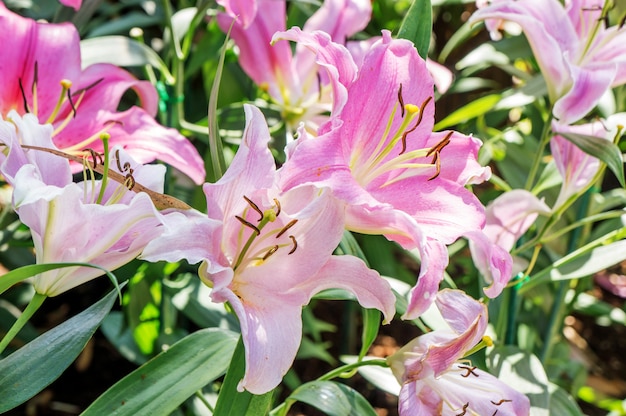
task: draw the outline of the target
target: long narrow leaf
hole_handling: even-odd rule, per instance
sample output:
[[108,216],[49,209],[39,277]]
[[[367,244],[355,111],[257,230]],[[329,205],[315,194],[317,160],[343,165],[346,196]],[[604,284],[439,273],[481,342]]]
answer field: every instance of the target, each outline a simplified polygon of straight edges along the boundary
[[84,412],[82,416],[119,415],[144,415],[169,414],[194,393],[223,374],[228,367],[237,338],[235,333],[223,329],[207,328],[196,332],[187,336],[156,357],[121,380],[103,394]]
[[572,133],[562,133],[561,135],[578,147],[584,152],[604,162],[607,166],[615,175],[622,187],[625,187],[624,171],[622,155],[618,146],[614,143],[608,140],[598,137]]
[[238,392],[237,387],[245,372],[245,353],[242,340],[240,339],[237,345],[221,389],[219,395],[214,411],[214,415],[225,416],[263,416],[267,414],[270,408],[273,392],[273,390],[263,395],[254,395],[246,391]]
[[420,56],[425,60],[427,56],[432,32],[432,8],[430,0],[415,0],[407,12],[400,27],[398,34],[399,38],[407,39],[413,42]]
[[13,270],[1,276],[0,277],[0,294],[2,293],[15,284],[41,273],[51,270],[56,269],[70,267],[88,267],[100,269],[115,283],[117,280],[113,274],[107,270],[99,266],[92,264],[75,262],[77,263],[58,263],[36,264],[23,266]]
[[84,311],[40,336],[1,361],[0,363],[0,413],[7,411],[23,403],[38,393],[59,377],[68,366],[76,359],[111,308],[118,292],[114,289],[102,299]]

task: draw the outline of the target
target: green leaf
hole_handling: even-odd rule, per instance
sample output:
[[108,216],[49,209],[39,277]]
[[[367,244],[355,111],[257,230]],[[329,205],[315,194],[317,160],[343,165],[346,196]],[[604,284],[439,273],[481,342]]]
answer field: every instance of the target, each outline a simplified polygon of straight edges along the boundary
[[175,344],[121,380],[109,389],[101,396],[82,414],[83,416],[157,414],[169,414],[197,391],[223,374],[228,367],[236,341],[236,335],[230,331],[212,328],[207,328],[191,334]]
[[373,343],[379,332],[381,315],[380,311],[373,309],[368,309],[362,308],[363,324],[363,330],[361,338],[362,345],[359,353],[359,357],[363,358]]
[[150,65],[160,71],[166,79],[166,83],[172,85],[175,81],[167,66],[156,52],[147,45],[124,36],[101,36],[80,41],[80,45],[82,60],[82,66],[85,67],[97,63],[110,63],[119,66],[139,66]]
[[0,277],[0,294],[2,293],[15,284],[28,278],[36,276],[36,275],[50,270],[69,267],[77,267],[75,266],[96,268],[101,270],[110,278],[112,282],[117,282],[116,276],[104,268],[93,264],[75,262],[77,263],[58,263],[36,264],[23,266],[13,270],[1,276]]
[[435,124],[434,131],[438,131],[460,123],[465,122],[484,114],[491,110],[499,101],[501,98],[501,94],[492,94],[477,99],[466,105],[454,111],[442,120]]
[[553,383],[549,383],[550,398],[549,413],[551,415],[583,416],[584,414],[576,402],[565,390]]
[[537,285],[551,281],[558,281],[583,278],[626,260],[626,240],[622,240],[614,243],[598,247],[588,250],[584,247],[568,255],[557,260],[550,266],[533,275],[520,289],[520,293],[524,293]]
[[299,401],[315,407],[330,416],[376,416],[377,414],[373,408],[362,395],[350,387],[343,384],[332,381],[314,381],[302,385],[293,392],[287,399],[287,401]]
[[248,391],[238,392],[237,387],[244,375],[245,369],[245,355],[243,343],[241,337],[235,349],[233,356],[221,389],[218,398],[213,414],[221,416],[263,416],[267,414],[271,406],[273,391],[267,393],[262,395],[254,395]]
[[605,163],[610,170],[614,173],[621,186],[625,187],[624,171],[622,155],[618,146],[611,141],[598,137],[572,133],[559,133],[579,148],[585,153],[598,159]]
[[[524,394],[529,398],[531,406],[530,414],[534,416],[548,416],[550,401],[548,386],[549,382],[542,364],[537,357],[526,352],[514,346],[497,347],[487,356],[487,362],[490,372],[500,379],[504,383],[515,388],[519,392]],[[568,414],[566,413],[553,413],[556,414]]]
[[116,298],[117,290],[113,290],[102,299],[84,311],[38,337],[6,358],[0,361],[0,413],[7,411],[23,403],[38,393],[60,376],[67,367],[74,361],[110,310]]
[[424,59],[427,57],[429,48],[432,30],[432,8],[430,0],[415,0],[407,12],[400,27],[398,34],[398,38],[408,39],[413,42],[420,56]]

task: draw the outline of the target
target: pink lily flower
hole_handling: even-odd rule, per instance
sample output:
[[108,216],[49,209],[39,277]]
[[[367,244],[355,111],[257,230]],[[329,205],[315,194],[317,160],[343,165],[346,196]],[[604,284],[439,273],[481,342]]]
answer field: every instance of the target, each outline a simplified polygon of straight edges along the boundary
[[619,126],[626,126],[626,113],[619,113],[609,116],[605,121],[597,121],[587,124],[567,126],[553,121],[552,128],[556,135],[550,140],[551,151],[558,170],[562,177],[563,181],[559,195],[554,205],[554,209],[565,203],[569,198],[582,190],[591,182],[601,166],[601,162],[596,158],[587,154],[560,134],[571,133],[597,137],[613,141]]
[[517,189],[504,193],[488,204],[485,213],[486,223],[482,233],[477,233],[470,238],[469,245],[473,261],[480,273],[491,285],[484,292],[490,297],[494,297],[502,291],[508,281],[500,276],[504,273],[508,276],[516,275],[527,266],[527,260],[517,257],[513,257],[513,264],[504,260],[504,253],[509,253],[523,234],[532,226],[539,215],[548,215],[552,212],[545,203],[530,192],[520,189]]
[[[395,300],[388,283],[356,257],[332,255],[343,234],[343,205],[333,198],[328,190],[305,186],[283,193],[276,186],[274,160],[267,146],[270,136],[262,114],[256,107],[245,105],[247,123],[241,145],[231,165],[223,177],[214,184],[204,184],[208,215],[204,218],[194,214],[171,216],[163,236],[150,244],[141,256],[149,261],[186,259],[191,263],[202,261],[199,274],[204,283],[212,288],[211,299],[216,302],[228,302],[239,319],[246,358],[246,372],[238,387],[256,394],[262,394],[276,387],[295,359],[302,333],[301,311],[315,293],[328,288],[342,288],[352,293],[363,307],[381,309],[387,322],[393,317]],[[184,247],[172,252],[172,247]]]
[[[12,13],[0,2],[0,41],[14,46],[3,49],[0,55],[0,71],[3,81],[0,85],[0,115],[7,115],[10,110],[15,110],[22,114],[31,113],[37,116],[42,124],[49,123],[54,126],[54,143],[61,149],[72,154],[80,154],[89,147],[101,153],[102,147],[99,137],[102,132],[108,132],[111,136],[111,146],[120,145],[140,163],[147,163],[159,159],[177,168],[199,184],[205,179],[204,163],[194,146],[176,130],[159,125],[154,119],[157,111],[158,97],[155,88],[147,81],[139,81],[123,69],[110,64],[94,64],[82,71],[78,32],[73,25],[67,24],[53,24],[37,22]],[[134,106],[122,112],[117,110],[121,98],[128,89],[133,89],[141,99],[142,107]],[[74,171],[78,171],[82,168],[75,164]]]
[[528,416],[530,408],[529,399],[490,374],[474,366],[467,360],[463,360],[469,350],[482,340],[487,326],[487,307],[458,290],[445,289],[438,293],[435,302],[449,328],[438,330],[419,336],[386,360],[402,387],[399,396],[399,412],[400,416],[455,415],[463,414],[484,415],[505,415]]
[[[232,9],[236,3],[239,11],[246,9],[233,24],[231,35],[239,50],[239,62],[242,68],[259,87],[267,92],[273,102],[278,106],[285,121],[289,136],[295,131],[300,122],[304,122],[308,131],[314,134],[321,123],[328,119],[327,115],[333,108],[332,89],[324,73],[320,73],[311,53],[304,48],[297,48],[294,55],[288,42],[274,42],[273,33],[286,30],[286,0],[257,0],[248,2],[229,2]],[[371,16],[371,2],[367,0],[325,0],[315,14],[311,16],[304,26],[304,31],[322,30],[329,34],[334,41],[344,44],[348,37],[365,28]],[[232,14],[219,14],[218,23],[224,32],[228,31],[233,21]],[[252,4],[260,10],[271,10],[271,13],[256,13],[254,18],[250,20],[253,8]],[[357,70],[353,64],[352,71]]]
[[[335,196],[346,203],[346,228],[360,233],[381,234],[409,249],[419,248],[422,264],[417,284],[412,291],[408,310],[404,318],[415,318],[425,311],[432,302],[448,262],[447,245],[462,237],[481,230],[484,224],[484,209],[478,199],[464,186],[484,181],[490,174],[489,168],[481,167],[475,158],[481,144],[479,140],[453,131],[433,132],[434,117],[433,82],[424,63],[411,43],[405,40],[392,40],[389,32],[383,31],[383,39],[372,47],[355,77],[345,84],[339,83],[347,98],[333,114],[330,121],[321,127],[319,137],[311,137],[301,128],[298,140],[289,146],[287,161],[280,171],[280,184],[283,189],[290,189],[301,184],[310,183],[331,187]],[[319,31],[309,35],[295,28],[280,35],[317,51],[318,60],[327,65],[334,59],[345,57],[328,51],[328,37]],[[338,73],[349,65],[339,64],[333,67]],[[510,278],[503,269],[502,280]],[[506,262],[511,262],[507,254],[503,254]]]
[[79,10],[82,4],[82,0],[59,0],[60,3],[68,7],[70,7],[77,11]]
[[[542,73],[546,81],[550,100],[553,104],[553,114],[563,124],[570,124],[580,119],[593,109],[601,97],[609,88],[626,83],[626,31],[622,25],[608,27],[605,18],[605,0],[566,0],[564,7],[559,0],[546,0],[504,1],[500,0],[476,11],[469,21],[475,22],[481,20],[509,21],[519,24],[526,35]],[[491,29],[498,28],[497,24],[491,24]]]
[[[92,263],[108,270],[114,270],[136,258],[146,244],[160,234],[161,230],[157,212],[148,194],[129,191],[124,185],[113,182],[107,188],[102,201],[97,201],[102,182],[73,183],[68,160],[42,150],[26,149],[22,145],[35,146],[55,150],[51,136],[52,128],[49,124],[41,126],[33,115],[27,114],[23,118],[13,111],[9,114],[11,122],[0,121],[0,142],[11,149],[1,165],[1,172],[13,187],[13,205],[21,221],[30,228],[37,263],[76,262]],[[55,296],[104,274],[99,269],[84,267],[69,267],[44,272],[34,277],[32,282],[36,292],[48,296]],[[120,147],[113,150],[114,158],[113,165],[130,163],[137,177],[160,177],[160,188],[163,184],[164,166],[138,166]]]

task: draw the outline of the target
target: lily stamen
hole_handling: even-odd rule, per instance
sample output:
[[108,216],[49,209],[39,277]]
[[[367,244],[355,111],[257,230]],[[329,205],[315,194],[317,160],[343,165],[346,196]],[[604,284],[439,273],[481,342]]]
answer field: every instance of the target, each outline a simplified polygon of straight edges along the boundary
[[298,219],[294,219],[288,223],[280,230],[276,236],[276,238],[278,238],[282,236],[285,232],[295,225],[298,221]]
[[405,111],[404,107],[405,107],[403,98],[402,93],[402,84],[401,82],[398,91],[398,100],[400,105],[401,111],[401,117],[404,117]]
[[37,95],[38,73],[38,63],[36,60],[34,64],[33,82],[31,86],[31,92],[33,104],[33,109],[32,113],[35,115],[39,114],[38,113],[38,102]]
[[462,412],[456,415],[457,416],[464,416],[466,413],[469,406],[469,401],[462,406]]
[[23,105],[25,109],[26,112],[29,113],[31,112],[29,108],[25,92],[25,90],[24,90],[21,78],[18,78],[18,83],[21,93],[23,101]]
[[272,255],[277,251],[278,251],[279,247],[278,245],[275,245],[271,247],[262,258],[263,262],[264,261]]
[[249,222],[243,218],[237,215],[235,215],[235,218],[245,226],[249,227],[250,228],[255,231],[256,235],[259,236],[260,234],[260,229],[253,224]]
[[243,197],[248,204],[250,205],[253,210],[257,212],[260,216],[259,220],[257,221],[259,222],[264,218],[264,214],[262,210],[250,199],[244,195]]
[[294,236],[293,235],[289,235],[289,237],[292,241],[293,245],[292,249],[288,252],[288,255],[290,255],[296,251],[297,247],[297,242]]

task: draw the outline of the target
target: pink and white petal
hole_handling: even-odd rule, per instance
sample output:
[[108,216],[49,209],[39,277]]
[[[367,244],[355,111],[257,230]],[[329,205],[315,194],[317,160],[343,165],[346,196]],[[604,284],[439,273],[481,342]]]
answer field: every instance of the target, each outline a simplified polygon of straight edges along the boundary
[[275,164],[274,159],[268,147],[271,137],[264,116],[257,107],[245,103],[244,108],[246,123],[241,143],[231,164],[223,176],[214,184],[208,183],[204,184],[203,189],[207,199],[207,208],[209,217],[222,221],[228,216],[239,215],[244,206],[248,205],[242,197],[259,189],[272,187],[275,180]]
[[279,385],[283,377],[293,364],[302,337],[301,296],[296,296],[295,300],[280,295],[268,288],[266,292],[240,293],[241,299],[228,289],[223,289],[221,296],[229,302],[239,319],[245,351],[246,370],[243,378],[238,385],[238,391],[246,390],[254,394],[264,394]]
[[426,62],[426,66],[434,81],[435,86],[437,90],[440,94],[444,94],[449,88],[452,84],[454,77],[452,72],[446,67],[433,60],[427,58]]
[[[401,85],[404,104],[412,104],[422,107],[433,95],[433,81],[429,74],[424,61],[418,54],[411,42],[401,39],[391,39],[389,31],[383,31],[381,41],[375,44],[365,57],[357,78],[348,89],[348,100],[338,117],[344,122],[340,131],[346,146],[358,160],[365,162],[376,148],[380,140],[387,140],[385,131],[393,110],[399,103],[398,93]],[[434,103],[425,106],[421,122],[407,140],[407,149],[423,148],[432,131],[434,120]],[[402,123],[401,111],[397,111],[389,131],[396,132]],[[401,143],[397,143],[398,151]]]
[[365,28],[369,22],[372,11],[372,5],[370,0],[325,0],[320,8],[308,19],[303,28],[305,32],[321,31],[329,34],[334,42],[345,43],[346,38],[350,37]]
[[491,298],[497,297],[507,285],[511,278],[513,273],[513,260],[509,252],[491,241],[482,231],[474,231],[465,235],[469,240],[469,245],[473,261],[476,267],[489,285],[484,291],[487,296]]
[[109,119],[122,123],[116,124],[108,131],[111,135],[110,145],[120,144],[138,163],[148,163],[156,159],[166,163],[179,170],[190,178],[197,184],[203,183],[206,176],[204,162],[194,145],[185,137],[180,134],[176,129],[165,127],[159,124],[139,107],[134,107],[122,113],[112,114]]
[[[286,6],[284,1],[266,0],[256,0],[255,5],[261,10],[271,10],[271,12],[255,13],[254,19],[243,25],[239,23],[234,24],[230,33],[239,50],[239,63],[248,76],[258,85],[267,89],[270,96],[277,100],[281,99],[284,87],[289,91],[296,90],[296,84],[292,77],[292,70],[291,66],[292,54],[289,43],[271,44],[272,36],[275,32],[285,30],[286,20]],[[218,14],[217,21],[221,29],[226,33],[231,28],[232,18],[224,14]]]
[[402,386],[398,400],[398,410],[400,416],[430,416],[440,414],[442,407],[442,401],[429,386],[419,380],[405,383]]
[[[275,291],[287,293],[310,279],[325,265],[343,236],[344,228],[343,204],[333,197],[329,189],[320,189],[311,186],[293,189],[279,197],[281,208],[281,213],[274,222],[265,226],[263,232],[272,238],[268,241],[262,238],[254,242],[250,248],[251,253],[259,252],[257,257],[261,257],[274,245],[279,245],[279,249],[266,260],[247,267],[239,273],[237,278],[238,284],[253,287],[268,285]],[[291,223],[291,227],[279,237],[275,237]],[[265,231],[271,227],[275,233]],[[272,282],[267,282],[270,275]],[[239,234],[236,229],[233,234]],[[232,252],[239,251],[232,248]],[[307,298],[303,303],[309,302]],[[291,222],[297,219],[297,223]]]
[[353,294],[362,307],[377,309],[383,313],[385,323],[391,322],[395,313],[395,297],[388,282],[380,277],[379,273],[368,268],[363,261],[355,257],[347,255],[332,256],[322,269],[315,275],[291,289],[290,293],[303,292],[308,299],[323,290],[332,288],[343,289]]
[[35,166],[36,176],[46,184],[62,187],[72,182],[71,174],[68,161],[63,158],[41,150],[29,149],[23,149],[20,145],[27,145],[53,149],[57,149],[52,143],[52,126],[48,124],[44,125],[39,124],[38,118],[31,114],[27,114],[21,117],[13,109],[6,118],[12,123],[2,123],[4,127],[0,136],[0,141],[10,148],[8,154],[1,167],[2,173],[7,181],[13,185],[14,178],[20,168],[26,164],[31,164]]
[[164,227],[161,235],[148,243],[140,257],[145,260],[152,262],[163,261],[176,262],[184,259],[192,265],[204,260],[219,261],[222,224],[195,210],[190,210],[183,212],[160,213],[158,217]]
[[406,312],[402,317],[403,320],[416,319],[424,313],[435,300],[436,295],[439,290],[439,284],[443,279],[443,275],[449,261],[447,247],[442,243],[436,240],[428,240],[428,242],[421,251],[421,265],[420,274],[416,284],[409,293],[409,300]]
[[516,242],[528,229],[535,221],[539,214],[548,215],[551,211],[549,207],[541,200],[528,191],[518,189],[504,193],[491,202],[487,207],[485,212],[486,224],[483,230],[488,239],[507,251],[511,250]]
[[11,109],[16,109],[21,113],[26,112],[18,81],[22,82],[28,104],[33,105],[32,88],[35,78],[35,66],[38,66],[37,88],[38,114],[44,123],[61,94],[62,88],[60,84],[61,79],[77,80],[80,75],[79,35],[74,26],[68,23],[56,24],[39,23],[9,11],[4,4],[0,2],[0,43],[13,46],[3,48],[0,69],[4,81],[0,83],[0,114],[7,114]]
[[[294,27],[286,31],[275,33],[272,39],[272,44],[279,44],[278,40],[287,40],[296,42],[298,46],[302,46],[311,50],[315,55],[315,63],[326,70],[329,79],[332,86],[334,95],[333,100],[333,108],[332,112],[336,114],[340,112],[347,99],[347,87],[352,83],[356,76],[357,68],[349,52],[343,45],[333,42],[327,33],[319,31],[309,33],[302,31],[299,27]],[[295,66],[304,65],[309,66],[305,63],[299,62]],[[302,54],[298,54],[299,59]]]
[[444,319],[455,333],[447,342],[429,343],[423,342],[427,347],[422,363],[431,369],[435,378],[447,372],[453,363],[463,358],[465,354],[481,340],[487,327],[488,315],[486,305],[472,298],[459,290],[444,289],[437,294],[435,302]]
[[[215,0],[218,4],[224,7],[229,16],[237,20],[237,23],[242,26],[243,29],[247,29],[257,16],[258,6],[258,0]],[[269,15],[273,13],[265,13]]]
[[82,4],[82,0],[59,0],[60,3],[64,5],[72,8],[76,11],[78,11],[80,8]]
[[566,55],[572,57],[577,51],[578,35],[560,3],[556,0],[527,0],[523,2],[497,2],[488,7],[482,8],[475,12],[470,18],[470,22],[493,19],[514,22],[521,26],[528,40],[547,83],[550,98],[554,101],[561,96],[565,89],[571,82]]
[[554,103],[553,112],[554,116],[558,119],[561,124],[571,124],[581,119],[595,107],[604,93],[611,87],[615,78],[617,71],[617,65],[613,63],[599,65],[591,65],[581,68],[569,64],[569,69],[572,75],[573,83],[568,91],[563,91],[563,95]]
[[[484,224],[484,208],[478,199],[462,185],[452,181],[441,178],[429,181],[427,176],[414,176],[391,184],[382,188],[370,189],[372,196],[378,200],[391,205],[397,210],[402,211],[413,217],[423,232],[431,238],[450,244],[457,240],[462,235],[482,228]],[[419,192],[414,191],[419,188]]]
[[427,381],[428,384],[437,395],[443,399],[443,407],[440,414],[448,416],[456,415],[465,409],[468,414],[487,415],[492,415],[497,411],[497,415],[516,416],[528,416],[530,411],[530,403],[527,397],[485,371],[475,369],[466,377],[468,371],[463,364],[455,364],[453,368],[436,379],[432,378]]

